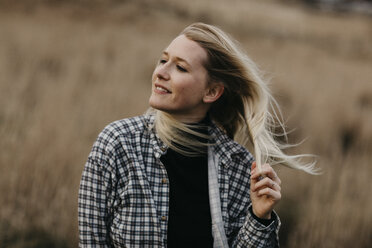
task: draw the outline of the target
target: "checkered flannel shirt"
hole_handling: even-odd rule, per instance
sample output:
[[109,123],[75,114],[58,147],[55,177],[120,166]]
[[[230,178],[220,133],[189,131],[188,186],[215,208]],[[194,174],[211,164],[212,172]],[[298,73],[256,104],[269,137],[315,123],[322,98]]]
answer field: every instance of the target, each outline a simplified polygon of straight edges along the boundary
[[[157,136],[153,129],[154,115],[144,115],[136,117],[117,121],[110,124],[101,132],[93,146],[84,169],[80,185],[78,211],[80,247],[167,247],[167,227],[169,196],[169,185],[166,170],[159,158],[166,153],[167,148]],[[209,132],[214,142],[213,151],[218,158],[218,173],[217,177],[221,206],[221,212],[226,236],[230,247],[279,247],[278,236],[280,224],[278,216],[274,213],[274,220],[269,226],[265,226],[257,221],[248,210],[251,206],[250,197],[250,166],[253,160],[252,155],[244,148],[230,139],[218,128],[212,123]]]

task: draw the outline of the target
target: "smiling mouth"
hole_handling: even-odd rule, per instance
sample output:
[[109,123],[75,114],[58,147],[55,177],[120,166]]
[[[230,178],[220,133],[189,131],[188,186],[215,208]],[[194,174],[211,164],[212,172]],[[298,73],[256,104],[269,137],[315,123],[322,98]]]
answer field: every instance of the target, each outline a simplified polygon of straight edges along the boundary
[[171,91],[170,91],[165,88],[158,85],[155,85],[155,89],[159,92],[164,93],[171,93]]

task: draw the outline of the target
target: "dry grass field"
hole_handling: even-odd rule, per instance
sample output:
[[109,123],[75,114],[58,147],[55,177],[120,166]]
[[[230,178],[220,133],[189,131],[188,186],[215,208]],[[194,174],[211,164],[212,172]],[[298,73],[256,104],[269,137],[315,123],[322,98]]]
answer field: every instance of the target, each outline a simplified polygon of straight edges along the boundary
[[78,242],[77,229],[77,198],[79,181],[84,164],[95,138],[105,125],[115,120],[140,114],[147,109],[150,90],[150,77],[160,51],[187,25],[198,20],[220,26],[235,37],[270,79],[271,89],[280,104],[289,130],[294,129],[289,137],[292,142],[305,141],[302,145],[288,152],[312,153],[318,155],[318,165],[323,171],[322,176],[313,176],[281,167],[276,167],[283,182],[283,198],[277,208],[282,221],[281,247],[338,247],[372,247],[372,186],[372,17],[349,14],[325,13],[278,1],[206,0],[173,1],[169,0],[85,1],[17,1],[2,1],[0,3],[0,241],[0,247],[76,247]]

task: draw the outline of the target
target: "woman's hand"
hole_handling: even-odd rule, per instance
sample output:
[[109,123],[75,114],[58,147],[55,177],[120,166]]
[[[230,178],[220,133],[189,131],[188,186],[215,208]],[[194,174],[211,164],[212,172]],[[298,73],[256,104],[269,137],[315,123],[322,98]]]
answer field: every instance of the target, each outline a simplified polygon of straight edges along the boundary
[[269,164],[263,164],[261,174],[256,167],[256,162],[253,162],[251,170],[251,182],[250,187],[251,193],[252,209],[254,214],[258,217],[264,219],[271,219],[271,212],[273,211],[274,207],[279,201],[281,198],[281,186],[280,188],[281,181],[273,169]]

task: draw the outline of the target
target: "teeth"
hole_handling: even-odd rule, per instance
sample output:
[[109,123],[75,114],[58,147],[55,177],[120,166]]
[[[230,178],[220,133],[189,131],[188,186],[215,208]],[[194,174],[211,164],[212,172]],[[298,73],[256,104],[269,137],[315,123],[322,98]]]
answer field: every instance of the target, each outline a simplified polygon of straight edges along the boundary
[[163,92],[167,92],[169,91],[161,87],[157,86],[156,89]]

